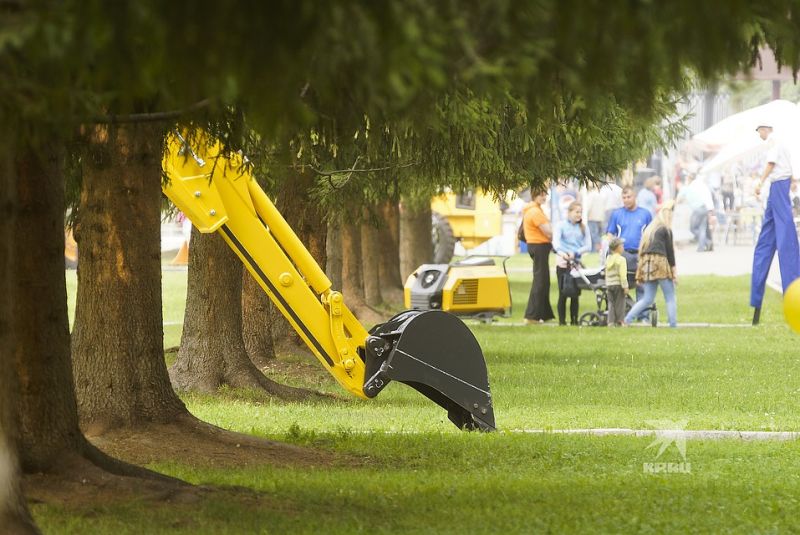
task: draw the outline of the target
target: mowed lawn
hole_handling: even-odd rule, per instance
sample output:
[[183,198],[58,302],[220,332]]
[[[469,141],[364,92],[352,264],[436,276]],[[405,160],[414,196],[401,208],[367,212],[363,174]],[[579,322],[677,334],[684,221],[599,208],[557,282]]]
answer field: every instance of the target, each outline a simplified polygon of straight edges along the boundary
[[[603,532],[775,532],[792,530],[800,510],[799,442],[687,441],[685,459],[672,443],[660,457],[651,437],[598,437],[522,432],[526,430],[601,427],[652,428],[654,421],[685,421],[687,429],[800,430],[800,338],[782,322],[780,295],[768,289],[762,326],[749,327],[748,277],[683,277],[678,287],[679,323],[713,323],[740,326],[612,329],[521,325],[531,275],[513,271],[514,317],[491,325],[470,323],[484,351],[490,375],[499,433],[461,433],[449,424],[442,410],[403,384],[393,384],[371,402],[348,398],[323,371],[301,356],[283,356],[281,360],[307,370],[307,376],[292,373],[278,379],[338,394],[336,401],[286,404],[254,393],[225,391],[216,396],[185,395],[190,410],[199,417],[222,427],[341,454],[358,462],[300,469],[270,466],[212,469],[167,462],[151,467],[198,484],[249,489],[247,501],[232,492],[190,504],[131,504],[75,510],[34,503],[33,512],[46,533],[341,533],[364,532],[484,533],[560,531]],[[185,292],[185,272],[165,272],[165,322],[181,322]],[[647,473],[644,467],[653,462],[687,463],[689,473]],[[165,328],[166,346],[178,345],[180,325]],[[591,310],[594,302],[584,294],[582,309]],[[526,267],[521,256],[511,261]]]

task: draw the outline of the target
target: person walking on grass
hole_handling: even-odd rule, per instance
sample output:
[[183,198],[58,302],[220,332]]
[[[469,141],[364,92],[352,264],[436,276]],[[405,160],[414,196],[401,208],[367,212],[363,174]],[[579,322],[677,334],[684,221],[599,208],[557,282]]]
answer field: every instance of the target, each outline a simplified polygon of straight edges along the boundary
[[573,285],[565,284],[565,277],[570,277],[570,264],[580,261],[581,255],[591,250],[592,242],[589,228],[582,222],[582,206],[580,202],[574,201],[568,206],[566,219],[556,225],[553,237],[553,248],[557,254],[556,271],[559,293],[557,308],[559,325],[566,325],[566,301],[570,298],[570,325],[578,325],[579,301],[579,290]]
[[653,304],[658,286],[662,290],[666,302],[669,326],[677,327],[677,309],[675,291],[677,275],[671,227],[672,221],[673,203],[669,201],[663,205],[656,219],[643,231],[640,247],[640,255],[636,275],[636,281],[643,286],[643,295],[634,305],[625,317],[624,321],[626,325],[631,324],[636,317]]
[[523,210],[523,228],[528,251],[533,261],[533,279],[525,315],[526,324],[538,324],[553,319],[554,315],[549,301],[550,283],[549,256],[552,246],[552,229],[548,218],[541,207],[547,202],[547,188],[543,186],[536,190],[532,190],[532,200]]
[[624,318],[625,312],[626,297],[629,291],[629,287],[627,277],[627,261],[623,255],[624,249],[624,241],[620,238],[613,238],[609,244],[609,253],[606,258],[605,269],[605,276],[607,292],[608,315],[608,319],[607,323],[609,327],[621,326]]

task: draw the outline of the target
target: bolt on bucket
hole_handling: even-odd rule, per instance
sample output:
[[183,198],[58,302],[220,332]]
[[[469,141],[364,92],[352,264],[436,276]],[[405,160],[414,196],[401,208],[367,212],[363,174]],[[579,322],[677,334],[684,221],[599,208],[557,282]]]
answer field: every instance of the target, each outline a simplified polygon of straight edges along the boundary
[[366,378],[364,390],[367,396],[374,397],[392,380],[407,384],[447,410],[449,419],[460,429],[490,431],[495,430],[495,421],[486,365],[482,351],[473,334],[461,320],[451,314],[440,311],[412,311],[398,314],[385,323],[372,328],[366,344]]

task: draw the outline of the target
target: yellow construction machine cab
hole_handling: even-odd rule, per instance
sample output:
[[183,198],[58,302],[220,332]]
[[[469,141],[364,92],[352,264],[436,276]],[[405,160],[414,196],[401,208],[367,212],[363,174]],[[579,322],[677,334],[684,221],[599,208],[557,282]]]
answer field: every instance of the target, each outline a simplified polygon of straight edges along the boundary
[[431,203],[432,217],[432,228],[434,247],[434,263],[447,264],[453,259],[455,242],[460,242],[465,249],[472,249],[502,233],[502,212],[498,200],[478,188],[477,190],[465,190],[459,193],[449,192],[433,198]]

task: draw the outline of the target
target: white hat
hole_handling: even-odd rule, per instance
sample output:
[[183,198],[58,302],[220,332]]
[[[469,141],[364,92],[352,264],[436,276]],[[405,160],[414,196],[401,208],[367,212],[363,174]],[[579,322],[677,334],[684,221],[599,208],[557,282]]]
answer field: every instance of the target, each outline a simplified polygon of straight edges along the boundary
[[756,127],[756,131],[761,128],[763,127],[773,129],[773,121],[765,117],[760,119],[760,122],[758,122]]

